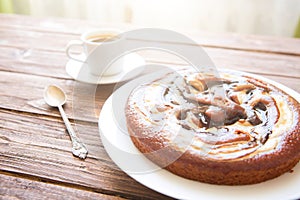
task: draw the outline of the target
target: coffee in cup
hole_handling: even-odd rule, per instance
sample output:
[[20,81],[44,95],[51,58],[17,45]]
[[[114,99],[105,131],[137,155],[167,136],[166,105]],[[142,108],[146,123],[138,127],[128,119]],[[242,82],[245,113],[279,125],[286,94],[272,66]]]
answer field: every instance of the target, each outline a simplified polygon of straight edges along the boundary
[[90,42],[97,43],[109,42],[114,41],[120,39],[117,35],[109,34],[98,34],[100,35],[95,35],[91,36],[88,38],[86,39]]
[[[69,42],[66,49],[66,53],[69,58],[77,61],[86,64],[91,74],[99,76],[99,75],[108,76],[114,75],[120,73],[122,70],[124,62],[124,58],[119,58],[120,56],[115,54],[116,50],[124,47],[124,39],[120,36],[120,31],[112,30],[95,30],[86,32],[81,35],[80,40],[73,40]],[[79,46],[83,48],[83,56],[76,55],[70,52],[71,48],[76,47],[74,46]]]

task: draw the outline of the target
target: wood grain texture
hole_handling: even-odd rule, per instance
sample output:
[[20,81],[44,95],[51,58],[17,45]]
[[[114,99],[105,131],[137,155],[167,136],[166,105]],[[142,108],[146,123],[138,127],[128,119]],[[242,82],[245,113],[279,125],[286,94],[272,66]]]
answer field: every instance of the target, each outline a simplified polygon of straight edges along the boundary
[[[71,195],[78,199],[84,198],[95,199],[118,198],[141,199],[169,199],[169,198],[151,190],[136,182],[117,167],[109,157],[102,145],[97,126],[98,116],[105,101],[113,91],[121,85],[106,85],[96,86],[75,82],[65,71],[65,66],[68,60],[65,54],[65,47],[69,40],[78,38],[82,32],[91,28],[102,28],[108,25],[84,21],[67,19],[39,18],[24,16],[0,14],[0,180],[0,198],[5,194],[5,199],[11,198],[30,199],[40,199],[44,197],[48,199],[63,199]],[[202,46],[218,68],[225,68],[244,71],[262,75],[300,92],[300,39],[244,35],[234,34],[217,34],[202,32],[190,32],[185,34],[191,37],[197,43]],[[66,112],[79,136],[87,146],[89,150],[88,158],[84,161],[71,156],[71,143],[57,109],[48,107],[43,100],[43,90],[49,84],[56,84],[63,88],[68,96],[67,103],[64,107]],[[144,57],[148,64],[177,66],[187,64],[183,60],[166,53],[156,51],[142,51],[138,53]],[[116,24],[108,26],[118,28],[122,30],[130,30],[136,28],[127,24]],[[189,43],[179,45],[195,45]],[[177,45],[176,41],[170,41]]]
[[[279,37],[252,35],[244,35],[232,33],[225,33],[219,34],[201,31],[193,31],[195,32],[180,30],[175,30],[186,35],[191,38],[197,43],[204,46],[231,49],[239,49],[249,51],[269,52],[274,53],[300,55],[299,45],[300,47],[300,40],[296,39]],[[143,27],[139,26],[139,27],[124,23],[120,24],[101,24],[94,21],[77,20],[69,19],[61,19],[53,18],[41,19],[27,16],[9,15],[2,14],[1,19],[0,28],[18,30],[27,30],[44,33],[69,34],[74,35],[79,34],[89,29],[94,28],[113,27],[122,30],[130,30]]]
[[[255,73],[268,74],[271,69],[273,75],[276,75],[300,78],[300,56],[281,55],[264,53],[249,52],[234,50],[228,50],[212,48],[204,48],[208,55],[217,67],[222,67],[238,69],[244,71]],[[64,52],[52,52],[36,49],[29,48],[3,47],[0,46],[0,70],[13,71],[25,73],[69,79],[70,78],[65,71],[65,66],[68,60]],[[187,63],[175,56],[159,51],[142,51],[138,53],[143,56],[147,62],[151,62],[173,64],[185,64]]]
[[96,86],[81,83],[77,83],[72,80],[67,80],[36,76],[32,75],[0,71],[0,85],[1,83],[0,92],[0,108],[1,108],[39,114],[43,114],[60,117],[58,110],[56,108],[52,108],[47,105],[43,99],[43,94],[46,86],[50,84],[56,84],[65,90],[67,97],[67,101],[64,107],[69,118],[87,121],[97,122],[98,115],[103,104],[114,89],[114,85],[99,86],[99,89],[95,88]]
[[160,199],[165,197],[144,187],[132,179],[119,169],[108,156],[102,145],[98,129],[97,124],[77,121],[76,124],[72,123],[76,130],[78,135],[86,145],[89,151],[87,159],[83,161],[71,155],[71,144],[65,129],[65,126],[60,118],[40,115],[36,115],[29,113],[17,113],[13,111],[8,111],[0,109],[0,116],[1,120],[0,125],[0,169],[4,171],[13,172],[18,174],[29,175],[34,177],[38,177],[42,180],[75,187],[79,186],[84,189],[102,193],[116,195],[128,198],[137,198]]
[[[218,68],[225,68],[244,71],[269,77],[272,76],[272,80],[277,81],[299,92],[299,81],[296,80],[300,78],[300,56],[296,56],[278,55],[247,52],[233,50],[229,50],[206,48],[208,54]],[[32,54],[24,59],[19,59],[15,57],[17,49],[13,48],[0,47],[0,52],[4,52],[0,56],[0,70],[10,72],[16,72],[24,74],[32,74],[42,76],[52,77],[67,80],[72,80],[65,71],[65,66],[67,59],[64,53],[51,53],[40,50],[31,49],[29,54]],[[143,51],[138,53],[143,56],[147,61],[148,64],[154,63],[155,64],[180,65],[187,64],[184,61],[172,55],[163,52]],[[288,81],[289,77],[295,81]]]
[[[289,77],[300,78],[300,56],[278,55],[274,54],[251,52],[240,51],[234,50],[228,50],[212,48],[204,48],[207,54],[217,68],[225,68],[238,70],[252,73],[256,73],[264,75],[275,75]],[[175,64],[189,64],[177,56],[160,51],[147,51],[139,52],[143,57],[150,61],[158,63]]]
[[[70,119],[85,121],[97,122],[99,113],[104,102],[115,89],[116,85],[104,85],[96,87],[92,85],[74,82],[73,80],[68,80],[53,78],[24,74],[0,71],[0,85],[1,83],[0,92],[0,108],[32,113],[41,114],[59,117],[60,116],[58,110],[50,107],[44,102],[43,97],[44,88],[50,84],[55,84],[63,88],[67,95],[67,102],[64,107],[67,114]],[[288,78],[268,75],[266,77],[286,85],[299,92],[300,84],[297,78]]]
[[15,177],[3,174],[0,174],[0,199],[10,200],[23,199],[37,200],[50,199],[58,199],[65,200],[72,199],[76,200],[89,199],[98,199],[111,200],[124,199],[116,196],[111,196],[103,194],[71,188],[37,181],[30,180],[18,177]]
[[[64,68],[68,60],[64,52],[66,44],[72,39],[79,39],[79,34],[60,32],[53,32],[45,31],[45,26],[39,27],[45,32],[37,32],[31,29],[7,29],[6,27],[1,30],[0,25],[0,36],[1,40],[0,53],[0,69],[5,70],[36,74],[40,75],[64,78],[70,78],[66,73]],[[237,48],[222,48],[212,45],[208,45],[204,48],[214,62],[216,66],[237,69],[249,72],[264,74],[268,75],[268,71],[272,70],[272,75],[286,76],[300,78],[300,57],[292,53],[288,55],[272,54],[267,51],[262,52],[258,51],[242,51]],[[148,55],[144,55],[145,59],[152,62],[158,62],[174,64],[180,64],[185,63],[180,59],[162,52],[155,52]],[[278,38],[273,40],[268,37],[265,39],[272,45],[261,45],[265,47],[269,46],[270,50],[274,49],[274,46],[283,46],[275,43],[279,41],[287,45],[295,45],[295,47],[287,47],[287,49],[297,49],[299,40],[295,39],[290,39]],[[219,38],[216,42],[227,41],[231,38],[238,37],[235,35],[230,38],[227,34],[226,39]],[[28,18],[35,22],[30,24],[26,21],[24,24],[36,26],[36,19]],[[45,24],[53,27],[47,23],[57,23],[53,20],[46,20]],[[65,29],[71,24],[66,23],[60,26],[66,26]],[[236,39],[238,45],[242,39]],[[7,17],[13,21],[14,17]],[[38,41],[43,41],[41,45]],[[194,37],[198,34],[192,34]],[[255,44],[255,47],[260,46]],[[253,35],[251,38],[255,38]]]

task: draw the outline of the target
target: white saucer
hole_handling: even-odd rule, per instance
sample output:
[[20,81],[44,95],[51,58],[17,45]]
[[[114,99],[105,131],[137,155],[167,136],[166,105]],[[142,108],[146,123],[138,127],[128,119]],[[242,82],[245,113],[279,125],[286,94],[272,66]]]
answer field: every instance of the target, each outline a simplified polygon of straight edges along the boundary
[[91,74],[90,73],[87,64],[84,64],[78,61],[73,60],[71,59],[67,62],[66,67],[66,72],[73,78],[78,81],[86,83],[95,84],[109,84],[127,80],[135,77],[140,74],[143,70],[144,69],[145,61],[142,57],[135,53],[131,53],[124,56],[124,62],[123,71],[120,73],[116,75],[108,76],[102,76],[102,77]]

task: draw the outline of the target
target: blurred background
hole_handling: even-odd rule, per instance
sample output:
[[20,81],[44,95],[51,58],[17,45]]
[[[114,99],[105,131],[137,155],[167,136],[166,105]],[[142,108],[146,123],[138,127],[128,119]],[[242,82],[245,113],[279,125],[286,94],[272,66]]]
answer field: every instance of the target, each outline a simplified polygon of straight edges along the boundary
[[12,13],[28,15],[40,17],[56,17],[73,18],[94,21],[101,23],[129,23],[136,26],[163,28],[178,30],[221,32],[229,32],[250,34],[271,35],[287,37],[300,37],[300,0],[150,0],[54,0],[0,0],[0,13]]

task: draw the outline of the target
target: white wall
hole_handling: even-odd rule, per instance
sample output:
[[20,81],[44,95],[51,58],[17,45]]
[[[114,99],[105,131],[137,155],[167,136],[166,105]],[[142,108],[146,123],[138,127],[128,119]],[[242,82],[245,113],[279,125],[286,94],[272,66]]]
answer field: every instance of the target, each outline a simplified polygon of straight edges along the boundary
[[293,36],[296,25],[300,17],[300,0],[14,0],[18,12],[22,13],[25,8],[32,16],[52,16],[84,19],[107,23],[126,22],[141,26],[156,27],[175,29],[203,30],[217,32],[234,32],[252,34],[259,34],[289,36]]

